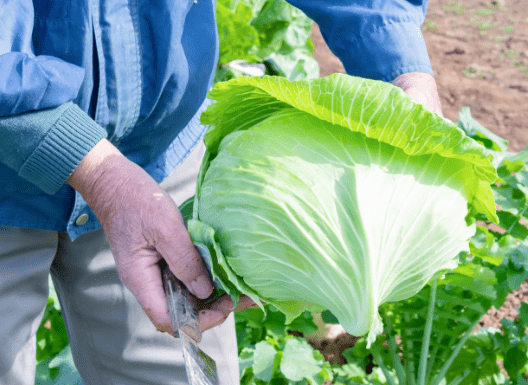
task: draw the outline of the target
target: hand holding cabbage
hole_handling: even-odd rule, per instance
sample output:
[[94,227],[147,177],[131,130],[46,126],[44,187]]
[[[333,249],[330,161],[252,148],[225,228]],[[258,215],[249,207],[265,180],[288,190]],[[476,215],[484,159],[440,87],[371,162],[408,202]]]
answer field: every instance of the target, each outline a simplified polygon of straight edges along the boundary
[[495,170],[483,149],[453,124],[412,101],[403,91],[387,83],[337,74],[326,78],[293,83],[281,78],[241,78],[218,85],[208,96],[216,101],[202,116],[202,122],[211,126],[204,139],[207,149],[199,176],[193,211],[188,227],[193,243],[211,255],[209,262],[214,277],[235,301],[243,293],[258,303],[262,300],[275,306],[285,314],[288,323],[305,310],[316,311],[328,308],[350,334],[362,335],[370,331],[368,340],[373,341],[382,328],[377,309],[384,302],[402,300],[415,294],[432,278],[456,266],[458,252],[468,249],[468,239],[476,232],[471,216],[479,211],[496,222],[495,205],[489,185],[496,179]]

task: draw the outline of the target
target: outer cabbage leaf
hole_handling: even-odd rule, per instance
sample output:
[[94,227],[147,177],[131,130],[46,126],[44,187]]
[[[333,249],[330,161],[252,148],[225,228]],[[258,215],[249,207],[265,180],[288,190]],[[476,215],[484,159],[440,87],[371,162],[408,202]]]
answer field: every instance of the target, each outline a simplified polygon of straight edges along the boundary
[[292,82],[279,78],[241,78],[218,85],[208,96],[216,101],[202,116],[202,122],[211,125],[205,139],[207,149],[198,180],[193,217],[189,224],[191,238],[211,252],[213,275],[236,300],[240,292],[276,306],[291,320],[305,310],[329,309],[350,334],[362,335],[370,331],[369,342],[383,329],[377,310],[383,302],[400,300],[414,295],[434,276],[457,265],[457,253],[468,249],[468,240],[475,232],[475,225],[467,223],[468,210],[483,213],[496,222],[495,207],[489,184],[496,179],[495,171],[481,146],[468,137],[453,123],[427,111],[391,84],[341,75],[311,81]]

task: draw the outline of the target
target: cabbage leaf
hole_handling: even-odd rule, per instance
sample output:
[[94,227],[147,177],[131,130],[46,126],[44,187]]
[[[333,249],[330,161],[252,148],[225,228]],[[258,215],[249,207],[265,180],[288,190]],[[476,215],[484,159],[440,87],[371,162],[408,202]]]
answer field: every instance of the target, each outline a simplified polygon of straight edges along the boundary
[[187,225],[193,242],[208,251],[213,278],[236,300],[241,293],[273,305],[285,314],[289,323],[303,311],[330,310],[349,333],[360,336],[369,333],[368,341],[372,342],[383,329],[377,308],[383,303],[409,298],[435,277],[457,266],[459,252],[469,250],[468,240],[475,233],[474,214],[483,213],[491,222],[498,222],[490,185],[498,178],[486,151],[453,123],[416,104],[402,90],[388,83],[338,74],[321,79],[292,82],[280,77],[240,78],[217,85],[207,96],[216,101],[202,115],[202,123],[210,125],[204,139],[207,148],[198,179],[192,218]]

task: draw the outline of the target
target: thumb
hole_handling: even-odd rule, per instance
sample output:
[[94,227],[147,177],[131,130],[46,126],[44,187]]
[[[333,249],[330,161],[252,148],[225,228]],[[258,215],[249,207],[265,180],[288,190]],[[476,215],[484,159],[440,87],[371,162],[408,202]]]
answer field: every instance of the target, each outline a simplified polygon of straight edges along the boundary
[[175,226],[175,230],[171,236],[164,237],[158,240],[156,247],[158,251],[167,263],[171,271],[179,280],[183,282],[189,291],[197,297],[203,299],[207,298],[213,292],[213,286],[207,269],[201,256],[192,243],[181,219],[181,223],[177,226]]

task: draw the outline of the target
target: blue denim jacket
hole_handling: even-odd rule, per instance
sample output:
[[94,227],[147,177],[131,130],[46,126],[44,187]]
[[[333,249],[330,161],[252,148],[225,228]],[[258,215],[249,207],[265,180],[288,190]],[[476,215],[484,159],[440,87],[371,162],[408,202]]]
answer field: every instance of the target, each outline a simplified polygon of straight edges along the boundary
[[[159,183],[181,163],[200,139],[206,128],[199,124],[199,115],[207,106],[206,94],[211,85],[218,54],[214,0],[0,0],[0,142],[0,225],[66,231],[72,240],[84,233],[101,228],[97,219],[80,195],[64,182],[87,152],[105,136],[129,159],[140,165]],[[428,1],[404,0],[290,0],[318,23],[325,39],[334,53],[339,56],[349,74],[390,82],[402,73],[432,71],[420,28],[424,20]],[[90,218],[83,225],[75,222],[84,213]]]

